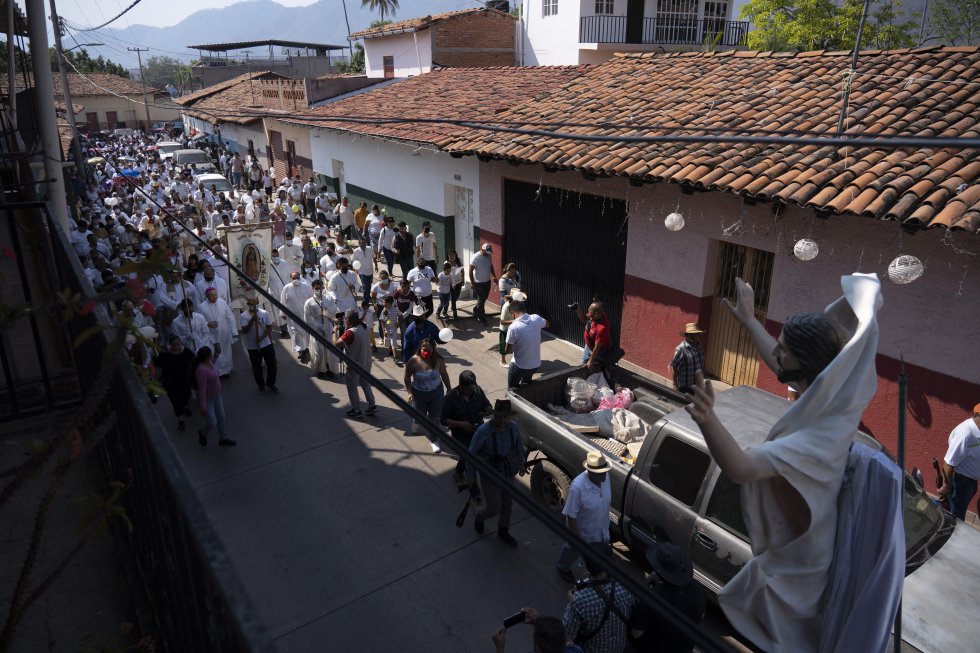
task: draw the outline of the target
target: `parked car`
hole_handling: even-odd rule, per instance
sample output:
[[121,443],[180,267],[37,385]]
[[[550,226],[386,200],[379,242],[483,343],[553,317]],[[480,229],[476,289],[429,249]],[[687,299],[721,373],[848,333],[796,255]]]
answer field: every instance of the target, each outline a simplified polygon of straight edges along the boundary
[[216,166],[207,153],[199,149],[176,149],[173,154],[173,159],[175,164],[180,167],[189,167],[193,164],[196,168],[198,174],[216,171]]
[[161,160],[167,160],[173,157],[175,152],[182,149],[182,145],[178,142],[172,141],[161,141],[156,144],[157,150],[160,154]]
[[208,173],[197,176],[195,181],[203,184],[205,189],[210,190],[211,186],[215,186],[217,192],[224,192],[231,195],[233,189],[230,182],[223,175],[215,173]]
[[121,127],[119,128],[115,128],[112,133],[113,135],[118,137],[127,136],[132,136],[134,133],[134,129],[125,127]]
[[[639,552],[657,542],[671,542],[688,551],[695,577],[714,598],[753,555],[741,510],[740,487],[725,477],[712,459],[700,431],[684,408],[685,399],[674,390],[617,367],[613,372],[617,382],[633,390],[636,400],[630,409],[651,427],[643,441],[627,444],[577,430],[544,408],[549,404],[562,404],[567,378],[587,376],[584,366],[541,377],[527,386],[508,390],[529,456],[532,495],[556,512],[562,508],[572,478],[579,473],[588,451],[601,450],[609,460],[612,495],[609,527],[613,536]],[[904,488],[904,519],[907,552],[904,609],[903,643],[923,651],[974,651],[980,638],[980,622],[958,611],[975,604],[980,583],[980,569],[974,560],[980,548],[980,532],[957,521],[936,505],[907,473]],[[763,442],[773,425],[791,405],[787,400],[755,388],[743,386],[716,393],[715,411],[743,449]],[[943,645],[937,640],[934,613],[944,612]],[[855,440],[881,451],[883,445],[861,432]]]

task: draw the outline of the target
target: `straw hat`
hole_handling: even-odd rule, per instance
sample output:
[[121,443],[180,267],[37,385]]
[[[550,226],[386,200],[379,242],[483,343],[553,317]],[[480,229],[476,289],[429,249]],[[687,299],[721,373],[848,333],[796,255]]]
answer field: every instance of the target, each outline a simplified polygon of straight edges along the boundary
[[583,464],[583,466],[587,471],[595,473],[604,473],[610,471],[610,467],[606,458],[599,451],[590,451],[587,455],[587,457]]
[[704,332],[698,327],[697,323],[687,323],[684,330],[680,335],[689,335],[700,334]]

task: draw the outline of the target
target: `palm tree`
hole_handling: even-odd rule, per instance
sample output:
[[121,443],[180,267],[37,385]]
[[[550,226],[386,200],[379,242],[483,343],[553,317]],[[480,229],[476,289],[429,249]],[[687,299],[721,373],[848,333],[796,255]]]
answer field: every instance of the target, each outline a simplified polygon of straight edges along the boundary
[[368,7],[370,11],[378,11],[381,19],[384,22],[386,14],[395,14],[397,9],[399,8],[398,0],[362,0],[362,7]]

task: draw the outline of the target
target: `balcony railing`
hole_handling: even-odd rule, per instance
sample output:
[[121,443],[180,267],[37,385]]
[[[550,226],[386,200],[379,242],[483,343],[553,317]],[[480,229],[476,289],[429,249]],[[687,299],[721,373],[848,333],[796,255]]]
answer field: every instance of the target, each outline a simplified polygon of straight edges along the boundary
[[629,23],[626,16],[595,15],[581,17],[579,43],[606,43],[676,45],[703,45],[733,47],[745,45],[749,25],[748,21],[734,21],[712,18],[703,19],[670,17],[644,17],[641,22]]

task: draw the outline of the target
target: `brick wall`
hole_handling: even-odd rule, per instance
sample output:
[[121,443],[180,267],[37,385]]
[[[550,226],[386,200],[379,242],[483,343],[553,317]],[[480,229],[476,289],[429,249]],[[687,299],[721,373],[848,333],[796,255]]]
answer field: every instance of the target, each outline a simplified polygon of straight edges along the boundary
[[433,27],[432,44],[432,57],[433,65],[460,67],[515,66],[515,19],[509,15],[494,11],[484,11],[459,16],[442,21]]

